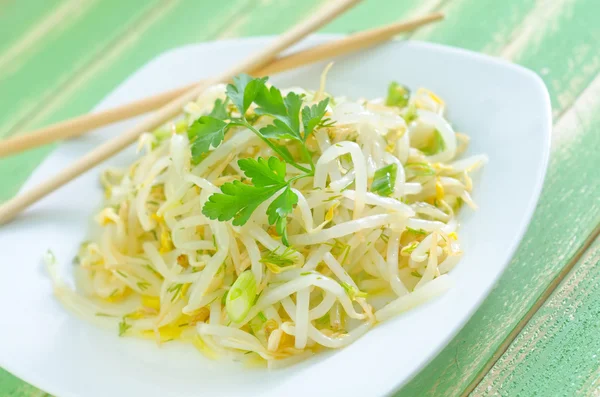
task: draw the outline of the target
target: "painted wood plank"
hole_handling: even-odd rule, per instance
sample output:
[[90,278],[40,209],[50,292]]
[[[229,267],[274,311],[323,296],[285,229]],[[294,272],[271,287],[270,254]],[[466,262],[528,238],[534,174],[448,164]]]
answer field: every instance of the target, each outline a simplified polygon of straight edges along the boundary
[[[493,359],[498,348],[552,280],[581,246],[600,221],[600,209],[597,203],[600,185],[586,183],[594,178],[596,164],[600,163],[600,156],[595,148],[600,142],[600,119],[588,117],[585,124],[577,123],[577,119],[593,114],[594,110],[577,106],[570,116],[558,120],[553,133],[553,145],[549,169],[541,199],[529,229],[509,267],[492,293],[460,333],[429,366],[404,388],[399,395],[458,395],[478,378],[478,374]],[[589,51],[582,57],[578,49],[586,43],[582,39],[599,33],[599,27],[578,22],[586,19],[586,14],[598,12],[598,2],[582,0],[553,2],[558,8],[548,9],[540,6],[544,2],[534,3],[520,25],[515,27],[508,45],[499,48],[499,53],[537,71],[545,80],[550,89],[555,115],[562,115],[581,91],[599,72],[596,53]],[[546,17],[552,21],[552,29],[544,29]],[[577,72],[567,73],[571,68]]]
[[513,39],[513,35],[518,32],[525,17],[531,12],[535,5],[535,0],[513,0],[509,1],[477,0],[452,0],[443,3],[441,10],[447,15],[444,23],[432,25],[419,30],[413,37],[414,39],[430,41],[438,43],[456,46],[475,51],[496,55]]
[[[194,0],[166,0],[148,10],[137,19],[131,21],[121,34],[76,73],[54,90],[57,94],[48,99],[35,113],[30,115],[24,123],[19,126],[19,132],[68,118],[88,111],[104,96],[130,74],[158,54],[170,48],[193,42],[213,39],[253,2],[248,0],[230,0],[230,7],[224,8],[218,3],[207,3]],[[0,160],[0,177],[3,181],[3,189],[0,189],[0,201],[6,200],[14,195],[25,180],[48,153],[54,149],[55,145],[49,145]],[[77,46],[69,51],[78,51]]]
[[[249,10],[230,27],[222,32],[218,37],[223,38],[279,34],[291,25],[315,12],[324,2],[320,0],[306,0],[301,2],[295,0],[262,1]],[[350,33],[386,24],[429,12],[437,8],[443,0],[406,0],[399,2],[393,2],[389,0],[369,0],[361,3],[320,30],[325,33]]]
[[[60,92],[60,86],[71,79],[76,72],[105,50],[107,44],[124,33],[123,27],[144,13],[146,9],[153,6],[158,0],[141,1],[99,0],[67,0],[59,8],[45,17],[24,36],[32,38],[19,43],[22,48],[6,58],[6,52],[0,59],[11,67],[0,67],[0,106],[3,110],[0,114],[0,137],[28,119]],[[41,26],[52,30],[47,33]]]
[[268,0],[258,2],[247,8],[228,26],[217,34],[217,39],[224,39],[238,37],[268,35],[282,32],[297,22],[307,17],[310,13],[318,8],[324,2],[317,0],[306,0],[302,1],[290,0]]
[[412,0],[408,1],[372,0],[368,0],[363,2],[325,27],[322,32],[345,33],[349,33],[399,21],[400,20],[423,15],[437,9],[448,0],[422,0],[418,1]]
[[4,397],[44,397],[48,396],[46,393],[26,383],[0,368],[0,395]]
[[[508,371],[512,372],[516,351],[524,352],[524,345],[535,347],[530,350],[537,355],[537,350],[544,351],[560,345],[551,344],[543,338],[532,335],[531,330],[540,327],[547,329],[551,334],[564,320],[560,313],[582,304],[594,303],[594,288],[600,287],[600,276],[595,272],[587,273],[587,268],[591,266],[590,261],[598,255],[598,247],[600,241],[596,241],[587,251],[548,301],[542,307],[511,345],[507,352],[502,356],[476,390],[481,391],[490,387],[492,391],[504,384],[504,375]],[[561,117],[555,128],[555,146],[563,147],[580,141],[586,136],[586,131],[590,131],[589,135],[596,137],[595,144],[599,143],[598,132],[600,128],[600,75],[599,74],[570,109]],[[593,159],[595,163],[590,164],[590,171],[583,175],[580,185],[573,193],[580,197],[590,194],[589,209],[582,216],[595,215],[594,219],[598,219],[597,214],[600,210],[600,200],[597,195],[600,185],[592,168],[600,161],[600,154],[595,154]],[[511,383],[520,384],[528,377],[537,378],[537,374],[529,374],[515,370]],[[561,371],[556,373],[557,378],[575,376],[572,371],[581,372],[577,367],[566,365]],[[574,347],[588,345],[591,340],[582,335],[579,340],[573,339]],[[574,337],[580,333],[571,329],[571,324],[566,329],[567,335],[555,337]],[[536,358],[520,357],[519,363],[524,365],[537,360]],[[586,362],[596,370],[600,364],[600,358]],[[565,382],[565,394],[570,394],[569,389],[573,383]],[[586,327],[593,326],[593,324],[579,322],[577,326]],[[593,234],[599,234],[600,225],[594,229]],[[540,318],[547,322],[540,326]],[[562,354],[562,349],[556,349],[557,354]],[[595,318],[596,326],[600,326],[599,320]],[[565,230],[565,236],[572,236]],[[569,208],[562,209],[568,214]],[[560,308],[560,303],[565,304],[564,308]],[[576,217],[571,222],[579,222]],[[600,307],[595,303],[595,310]],[[547,313],[554,313],[550,318]],[[564,200],[570,200],[568,195]],[[565,297],[559,300],[557,296]],[[564,166],[570,166],[567,162]],[[587,275],[582,279],[583,274]]]
[[514,341],[506,352],[472,393],[478,396],[511,396],[522,395],[555,396],[562,395],[567,396],[600,394],[600,313],[600,239],[598,237],[572,270]]
[[38,26],[43,17],[51,13],[55,13],[59,7],[66,0],[30,0],[28,4],[32,7],[23,7],[21,2],[13,1],[0,1],[0,54],[4,54],[17,43],[25,38],[27,33],[31,31],[34,26]]
[[196,0],[163,0],[135,21],[128,25],[124,33],[115,38],[106,48],[80,70],[77,74],[60,86],[60,94],[53,97],[40,112],[27,120],[18,130],[22,131],[87,112],[105,95],[133,72],[159,54],[171,48],[186,44],[215,39],[218,33],[231,24],[239,15],[243,15],[245,7],[250,7],[256,0],[228,0],[229,6],[224,8],[220,2],[200,2]]

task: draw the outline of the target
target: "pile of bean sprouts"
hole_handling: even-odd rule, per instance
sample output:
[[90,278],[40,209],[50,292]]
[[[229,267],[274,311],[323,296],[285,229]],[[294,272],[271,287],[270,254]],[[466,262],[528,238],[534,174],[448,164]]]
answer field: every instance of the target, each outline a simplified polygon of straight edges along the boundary
[[[58,299],[79,315],[97,324],[110,327],[119,335],[145,337],[164,343],[175,339],[191,343],[207,356],[266,363],[270,369],[292,364],[326,348],[335,349],[349,345],[375,325],[438,296],[452,285],[448,274],[462,256],[457,230],[457,212],[463,204],[473,208],[471,174],[488,160],[484,154],[458,159],[468,146],[468,136],[455,132],[444,116],[445,103],[433,93],[422,88],[410,93],[406,88],[407,103],[390,105],[387,98],[350,100],[344,97],[331,97],[326,113],[331,123],[316,130],[307,142],[316,164],[314,177],[299,179],[291,185],[299,200],[288,221],[289,246],[284,245],[267,221],[266,209],[272,199],[258,207],[243,227],[205,218],[201,207],[224,183],[245,178],[237,163],[237,159],[274,156],[270,148],[251,131],[239,128],[232,132],[198,164],[191,163],[187,128],[199,117],[208,113],[217,99],[225,98],[225,86],[217,85],[186,106],[181,116],[154,132],[142,135],[139,142],[139,156],[128,169],[106,169],[100,176],[106,199],[96,218],[100,230],[95,238],[82,244],[76,259],[76,290],[57,277],[54,260],[48,260]],[[379,170],[394,164],[393,186],[388,196],[371,191]],[[307,105],[329,95],[322,90],[315,92],[294,88]],[[234,303],[242,308],[242,318],[231,318]],[[288,166],[288,178],[298,171]]]

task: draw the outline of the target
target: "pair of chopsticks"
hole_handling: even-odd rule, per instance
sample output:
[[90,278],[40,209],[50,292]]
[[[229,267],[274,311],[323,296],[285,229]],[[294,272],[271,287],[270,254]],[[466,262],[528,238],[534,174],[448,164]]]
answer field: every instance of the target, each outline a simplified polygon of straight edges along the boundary
[[399,33],[412,30],[423,25],[443,18],[442,14],[436,13],[402,23],[398,23],[359,33],[281,58],[275,58],[278,54],[332,20],[337,16],[361,1],[359,0],[339,0],[330,3],[309,19],[298,24],[260,52],[249,57],[236,66],[217,76],[197,83],[153,96],[113,109],[76,118],[35,131],[26,135],[11,138],[0,142],[0,157],[55,141],[80,135],[91,129],[142,114],[155,109],[159,109],[142,122],[115,138],[101,145],[52,178],[24,193],[13,198],[0,206],[0,223],[5,223],[27,207],[128,146],[136,140],[141,133],[151,130],[164,123],[178,114],[184,105],[193,100],[211,85],[230,81],[235,75],[244,72],[256,75],[263,75],[276,73],[355,51],[386,41]]
[[[13,137],[0,141],[0,157],[7,156],[64,139],[72,138],[99,127],[143,114],[161,107],[190,89],[195,85],[189,85],[158,94],[111,109],[78,117],[43,128],[26,134]],[[354,52],[385,41],[400,33],[409,31],[443,18],[443,13],[433,13],[428,15],[407,21],[392,24],[358,33],[277,59],[260,70],[250,73],[258,75],[269,75],[289,70],[330,58]]]

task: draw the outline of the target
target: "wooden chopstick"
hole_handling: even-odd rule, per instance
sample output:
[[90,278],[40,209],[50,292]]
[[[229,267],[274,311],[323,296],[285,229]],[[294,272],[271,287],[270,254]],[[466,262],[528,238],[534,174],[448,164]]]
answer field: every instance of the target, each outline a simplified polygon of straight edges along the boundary
[[0,206],[0,224],[5,223],[31,205],[55,190],[134,143],[141,133],[154,129],[180,113],[183,106],[200,95],[208,86],[229,81],[237,74],[260,69],[271,62],[280,53],[361,1],[362,0],[338,0],[329,2],[315,14],[295,26],[280,36],[272,43],[268,45],[262,50],[248,57],[237,65],[216,76],[203,81],[162,107],[140,123],[116,137],[104,143],[82,157],[65,169],[32,189],[9,200]]
[[[139,115],[161,107],[193,87],[197,83],[161,93],[108,110],[81,116],[27,133],[0,141],[0,157],[7,156],[57,141],[81,135],[86,132],[102,126]],[[400,33],[410,31],[429,23],[443,19],[443,13],[432,13],[425,16],[361,32],[283,57],[276,59],[271,63],[260,69],[249,73],[257,75],[267,75],[282,72],[330,58],[347,54],[372,46],[390,39]]]

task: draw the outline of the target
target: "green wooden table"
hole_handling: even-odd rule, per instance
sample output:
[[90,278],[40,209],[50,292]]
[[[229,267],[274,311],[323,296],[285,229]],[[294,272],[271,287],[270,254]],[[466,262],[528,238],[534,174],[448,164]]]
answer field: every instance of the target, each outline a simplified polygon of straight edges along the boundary
[[[351,32],[440,9],[448,15],[445,22],[423,29],[411,37],[460,47],[499,56],[533,69],[545,80],[551,95],[555,124],[550,165],[542,197],[528,231],[518,251],[496,288],[456,338],[414,379],[399,392],[398,396],[451,396],[463,394],[513,396],[555,396],[600,395],[600,253],[600,174],[600,22],[600,0],[369,0],[322,30],[326,32]],[[87,112],[130,73],[161,52],[183,44],[241,36],[277,34],[295,22],[311,14],[323,1],[317,0],[0,0],[0,138]],[[36,166],[55,147],[45,147],[0,161],[0,201],[12,196]],[[42,392],[0,369],[0,396],[44,396]]]

